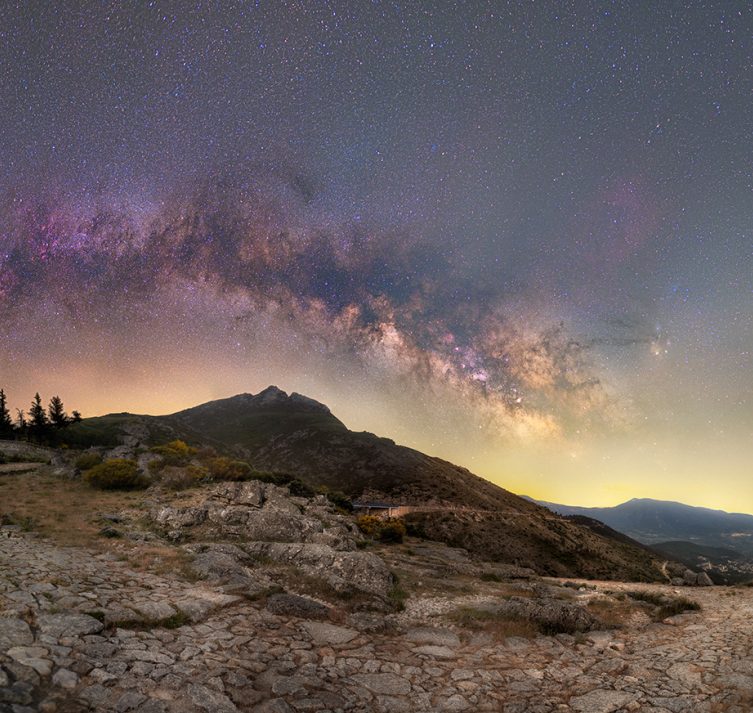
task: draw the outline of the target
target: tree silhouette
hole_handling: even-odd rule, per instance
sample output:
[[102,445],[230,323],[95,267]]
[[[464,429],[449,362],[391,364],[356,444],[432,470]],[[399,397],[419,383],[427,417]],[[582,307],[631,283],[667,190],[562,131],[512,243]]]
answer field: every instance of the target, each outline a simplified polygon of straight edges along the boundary
[[70,422],[71,423],[79,423],[83,420],[80,412],[76,410],[74,410],[71,415]]
[[3,389],[0,389],[0,438],[8,438],[14,435],[14,429],[10,413],[7,407],[7,403],[6,396]]
[[63,428],[70,422],[68,417],[64,410],[63,403],[59,396],[53,396],[48,407],[48,414],[50,423],[57,429]]
[[32,402],[29,412],[29,429],[31,434],[39,441],[43,439],[48,429],[49,423],[46,412],[41,400],[39,393],[37,392]]
[[20,436],[24,436],[26,433],[28,424],[27,423],[24,411],[20,409],[16,409],[16,429]]

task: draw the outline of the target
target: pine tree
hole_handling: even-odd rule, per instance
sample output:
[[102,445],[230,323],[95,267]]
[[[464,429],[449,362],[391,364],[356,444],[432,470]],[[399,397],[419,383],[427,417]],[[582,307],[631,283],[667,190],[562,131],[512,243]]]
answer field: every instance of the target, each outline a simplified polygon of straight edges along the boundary
[[31,405],[29,412],[29,422],[28,424],[30,432],[38,441],[42,440],[48,428],[49,423],[46,412],[42,403],[39,393],[36,393]]
[[80,423],[82,420],[82,416],[80,412],[76,410],[74,410],[71,415],[70,422],[73,423]]
[[54,427],[58,429],[65,427],[69,423],[69,419],[64,410],[63,403],[59,396],[54,396],[51,400],[48,409],[49,420]]
[[16,417],[16,431],[20,436],[24,436],[26,432],[28,424],[27,423],[24,411],[20,409],[16,409],[17,416]]
[[7,406],[6,396],[3,389],[0,389],[0,438],[7,438],[12,436],[14,431],[11,416]]

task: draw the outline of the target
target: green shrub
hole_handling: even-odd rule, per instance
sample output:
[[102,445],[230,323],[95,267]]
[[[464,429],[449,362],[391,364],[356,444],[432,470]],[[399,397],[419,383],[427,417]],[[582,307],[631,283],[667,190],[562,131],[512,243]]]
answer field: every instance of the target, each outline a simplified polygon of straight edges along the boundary
[[377,537],[381,528],[381,519],[373,515],[362,515],[356,518],[356,525],[363,533],[369,537]]
[[81,471],[86,471],[102,463],[102,458],[100,454],[95,452],[86,452],[78,457],[75,462],[75,467]]
[[644,602],[651,605],[654,609],[652,616],[653,621],[662,621],[666,618],[680,614],[686,611],[700,610],[700,604],[683,596],[677,597],[670,597],[660,593],[647,591],[628,591],[628,596],[634,600]]
[[331,491],[326,486],[322,486],[317,489],[317,493],[322,494],[337,508],[341,510],[349,513],[353,511],[353,505],[351,499],[341,491]]
[[258,471],[254,470],[252,476],[253,480],[258,480],[262,482],[269,483],[279,486],[285,486],[290,484],[295,478],[291,475],[283,472],[271,471]]
[[158,458],[149,461],[147,465],[147,469],[152,477],[156,477],[163,469],[167,467],[167,465],[162,458]]
[[168,466],[163,469],[160,481],[163,487],[172,490],[177,491],[192,487],[207,476],[208,472],[205,468],[194,465],[184,467]]
[[107,490],[129,490],[144,487],[148,484],[146,480],[140,473],[138,466],[135,461],[127,459],[112,459],[88,469],[83,475],[84,480],[90,485],[97,488]]
[[290,494],[293,496],[311,498],[315,495],[315,491],[310,486],[298,479],[293,479],[288,485]]
[[404,522],[398,518],[389,518],[383,519],[373,515],[361,515],[356,520],[356,524],[363,533],[369,537],[379,540],[386,543],[402,543],[406,533],[406,527]]
[[406,527],[402,520],[395,518],[388,518],[388,519],[381,521],[381,527],[379,533],[379,537],[380,541],[388,543],[402,543],[406,533]]
[[662,621],[666,618],[680,614],[686,611],[693,611],[701,609],[701,604],[682,596],[670,600],[669,602],[663,605],[655,612],[654,619],[657,621]]
[[635,590],[637,591],[628,591],[627,593],[630,598],[656,606],[662,606],[666,604],[670,601],[668,597],[661,593],[656,592]]
[[240,481],[252,479],[254,472],[249,464],[245,462],[231,459],[226,457],[217,457],[209,460],[207,464],[208,476],[216,480],[235,481]]
[[198,453],[197,449],[189,446],[184,442],[180,440],[175,440],[166,444],[153,447],[151,451],[162,458],[162,464],[176,466],[186,465],[192,457]]

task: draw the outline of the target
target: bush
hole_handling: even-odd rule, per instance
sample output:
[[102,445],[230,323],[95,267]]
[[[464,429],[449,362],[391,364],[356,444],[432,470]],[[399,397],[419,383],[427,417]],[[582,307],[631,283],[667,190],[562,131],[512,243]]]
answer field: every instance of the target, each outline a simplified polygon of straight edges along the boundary
[[356,525],[363,533],[369,537],[377,537],[381,528],[381,519],[373,515],[361,515],[356,520]]
[[655,613],[654,618],[655,621],[662,621],[667,618],[673,616],[689,611],[696,611],[701,609],[700,604],[683,596],[669,600],[667,604],[662,605]]
[[210,459],[207,465],[208,476],[216,480],[239,481],[252,479],[254,472],[249,464],[245,462],[231,459],[226,457],[218,457]]
[[185,467],[168,466],[163,469],[160,482],[164,488],[176,491],[183,490],[191,487],[207,476],[207,469],[193,465]]
[[654,609],[652,616],[653,621],[662,621],[666,618],[680,614],[686,611],[692,611],[701,609],[700,604],[683,596],[677,597],[669,597],[660,593],[640,591],[628,591],[628,596],[634,600],[640,601],[652,605]]
[[75,462],[75,467],[81,471],[86,471],[102,463],[102,458],[100,454],[95,452],[86,452],[78,457]]
[[110,490],[118,489],[129,490],[144,487],[148,484],[146,480],[140,473],[138,466],[135,461],[126,459],[112,459],[88,469],[83,476],[84,480],[90,485],[99,489]]
[[295,478],[291,475],[286,473],[275,471],[258,471],[254,470],[252,475],[253,479],[279,486],[286,486],[291,484]]
[[198,453],[197,449],[189,446],[184,442],[180,440],[175,440],[166,444],[153,447],[151,451],[162,458],[162,465],[168,465],[177,466],[186,465],[192,457]]
[[293,496],[312,498],[315,494],[315,492],[309,485],[298,479],[293,479],[288,485],[290,494]]
[[323,494],[335,507],[349,513],[353,511],[353,505],[351,499],[341,491],[331,491],[326,486],[322,486],[317,489],[318,494]]
[[379,533],[379,538],[382,542],[391,543],[402,543],[405,535],[406,535],[406,527],[402,520],[395,518],[389,518],[386,520],[381,521],[381,527]]
[[369,537],[388,543],[402,543],[406,533],[406,527],[404,522],[397,518],[392,518],[382,519],[373,515],[361,515],[356,520],[356,524],[363,533]]

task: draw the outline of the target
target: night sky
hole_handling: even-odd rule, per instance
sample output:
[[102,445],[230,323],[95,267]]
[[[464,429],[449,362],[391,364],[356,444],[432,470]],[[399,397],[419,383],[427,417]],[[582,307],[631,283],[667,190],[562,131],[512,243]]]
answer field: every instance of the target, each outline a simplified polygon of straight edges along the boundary
[[351,429],[370,430],[461,464],[514,491],[569,504],[610,505],[634,497],[654,497],[753,513],[753,10],[747,2],[281,2],[36,2],[0,3],[0,380],[14,407],[25,407],[36,390],[90,416],[117,410],[164,414],[214,398],[276,386],[323,400]]

